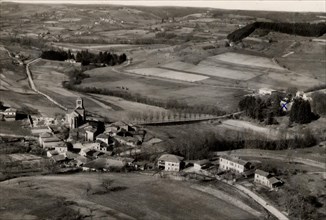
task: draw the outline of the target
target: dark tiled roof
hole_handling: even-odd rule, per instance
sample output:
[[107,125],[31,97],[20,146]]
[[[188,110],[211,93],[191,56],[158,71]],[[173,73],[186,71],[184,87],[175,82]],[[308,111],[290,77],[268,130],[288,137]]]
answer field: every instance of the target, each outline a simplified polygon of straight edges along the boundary
[[170,154],[164,154],[160,156],[158,160],[161,160],[169,162],[179,163],[185,158],[176,155]]
[[249,163],[249,162],[236,157],[232,157],[224,155],[220,157],[233,162],[244,166],[248,163]]

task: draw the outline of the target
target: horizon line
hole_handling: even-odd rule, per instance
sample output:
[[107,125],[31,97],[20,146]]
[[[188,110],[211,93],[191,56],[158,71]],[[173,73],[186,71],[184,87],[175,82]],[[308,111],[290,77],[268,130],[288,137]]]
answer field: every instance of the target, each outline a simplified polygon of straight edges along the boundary
[[[221,0],[216,1],[206,0],[202,1],[194,0],[187,1],[169,0],[162,1],[162,0],[147,1],[141,0],[128,0],[122,1],[112,0],[97,0],[93,1],[85,0],[70,0],[66,1],[60,0],[54,1],[56,0],[0,0],[0,3],[34,4],[51,5],[107,5],[139,7],[139,6],[150,7],[169,7],[202,8],[213,9],[230,10],[253,11],[287,12],[310,13],[326,13],[326,5],[325,1],[315,0],[298,1],[294,0],[281,1],[277,0],[249,0],[251,1],[231,0],[227,1]],[[283,10],[278,10],[281,8]]]

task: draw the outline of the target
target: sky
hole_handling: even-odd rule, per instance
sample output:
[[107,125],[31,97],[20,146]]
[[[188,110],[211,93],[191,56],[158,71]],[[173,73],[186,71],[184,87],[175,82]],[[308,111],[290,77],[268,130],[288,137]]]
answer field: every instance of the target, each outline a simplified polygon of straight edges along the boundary
[[229,1],[221,0],[204,0],[200,1],[196,0],[181,1],[177,0],[147,0],[143,1],[135,0],[124,0],[122,1],[110,0],[48,0],[3,0],[7,1],[25,3],[49,3],[53,4],[58,3],[83,4],[106,4],[129,5],[159,6],[176,6],[199,7],[206,7],[226,9],[254,10],[279,11],[286,11],[309,12],[321,12],[326,13],[326,0],[227,0]]

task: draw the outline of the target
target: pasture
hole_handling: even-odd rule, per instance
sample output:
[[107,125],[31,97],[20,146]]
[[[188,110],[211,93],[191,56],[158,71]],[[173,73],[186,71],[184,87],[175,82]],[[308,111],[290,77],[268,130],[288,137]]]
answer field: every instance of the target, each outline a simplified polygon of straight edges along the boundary
[[[95,219],[104,214],[119,219],[197,219],[215,219],[218,215],[220,220],[227,219],[238,219],[242,218],[251,219],[256,219],[257,217],[238,207],[219,198],[191,187],[194,183],[175,181],[162,179],[147,175],[135,174],[121,174],[117,173],[103,174],[99,175],[96,173],[86,174],[82,174],[55,176],[43,176],[20,178],[0,183],[1,194],[4,198],[0,200],[0,206],[6,205],[6,210],[0,213],[0,218],[11,216],[17,217],[24,215],[32,216],[35,218],[47,218],[55,212],[61,212],[62,207],[58,204],[48,208],[54,199],[61,197],[61,201],[76,201],[73,203],[67,203],[67,208],[77,211],[79,210],[81,214],[92,214]],[[106,178],[113,180],[113,186],[121,189],[119,190],[103,193],[103,188],[100,182]],[[20,207],[30,207],[23,209]]]
[[236,53],[229,52],[221,54],[211,57],[215,60],[237,64],[250,66],[254,66],[266,68],[270,68],[279,70],[283,70],[285,68],[280,67],[278,64],[274,63],[271,59],[265,57]]

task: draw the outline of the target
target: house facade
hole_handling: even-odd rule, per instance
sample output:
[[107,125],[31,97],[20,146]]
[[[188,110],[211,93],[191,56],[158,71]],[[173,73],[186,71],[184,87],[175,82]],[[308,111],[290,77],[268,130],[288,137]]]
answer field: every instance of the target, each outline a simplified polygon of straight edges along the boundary
[[273,175],[268,172],[258,169],[255,171],[254,182],[257,183],[258,183],[271,189],[275,188],[283,183],[282,182],[282,181],[275,177],[273,177]]
[[56,146],[65,144],[65,143],[52,133],[48,132],[46,132],[39,135],[39,144],[42,148],[49,149],[55,148]]
[[9,108],[7,109],[2,113],[4,117],[5,120],[8,121],[14,121],[16,120],[17,110],[14,108]]
[[183,167],[183,159],[185,158],[171,154],[164,154],[160,156],[158,160],[158,167],[163,170],[168,171],[173,171],[177,172],[181,170]]
[[236,173],[240,173],[241,174],[250,169],[250,162],[240,159],[236,157],[221,156],[219,160],[219,168],[222,170],[230,170]]

